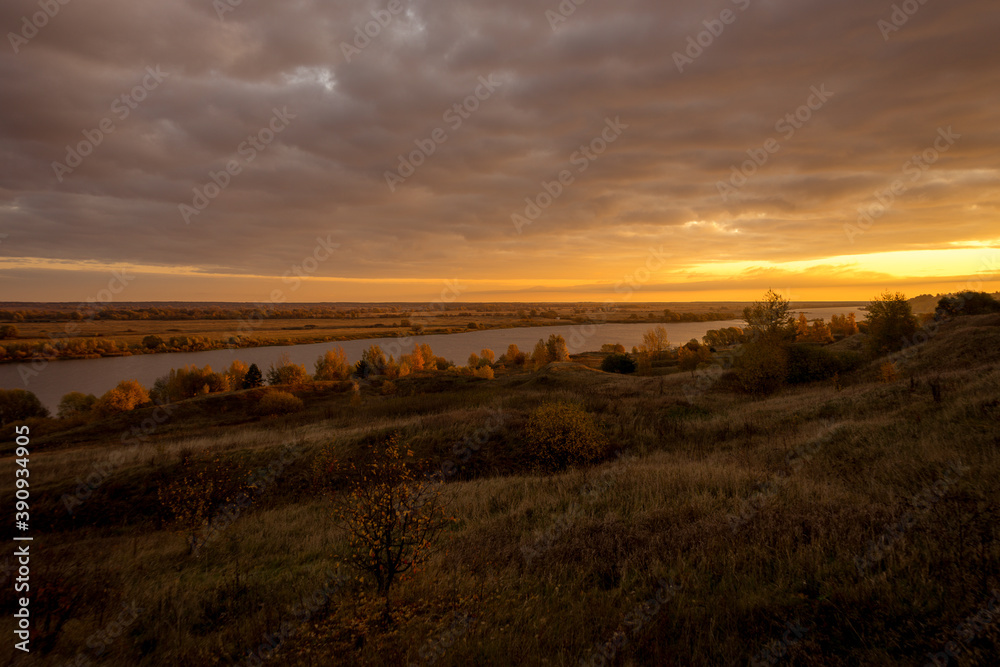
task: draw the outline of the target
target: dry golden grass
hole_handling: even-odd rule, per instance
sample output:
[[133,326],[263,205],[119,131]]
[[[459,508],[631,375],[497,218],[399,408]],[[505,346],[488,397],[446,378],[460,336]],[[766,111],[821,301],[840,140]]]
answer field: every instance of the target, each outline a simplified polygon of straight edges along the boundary
[[[146,335],[156,335],[166,339],[172,336],[201,336],[216,340],[225,340],[239,332],[242,325],[247,335],[273,339],[282,338],[297,343],[411,334],[409,327],[398,327],[401,317],[392,318],[318,319],[281,319],[265,320],[246,325],[242,320],[93,320],[80,322],[77,336],[82,338],[103,337],[138,345]],[[60,323],[26,322],[17,325],[20,335],[18,343],[34,343],[47,342],[50,336],[64,337],[64,325]],[[452,328],[463,331],[468,321],[459,322],[454,318],[429,319],[426,326],[430,328]]]
[[[124,450],[116,437],[102,442],[89,436],[73,447],[42,443],[31,464],[42,514],[64,512],[56,501],[93,462],[116,457],[115,469],[72,518],[53,519],[35,581],[65,578],[81,589],[50,655],[29,657],[19,664],[62,664],[81,652],[96,663],[88,638],[108,624],[123,601],[136,600],[144,613],[100,656],[104,665],[227,664],[239,661],[289,621],[294,630],[267,665],[426,665],[502,664],[577,665],[623,628],[627,638],[609,662],[621,665],[746,665],[780,640],[789,622],[807,628],[783,660],[788,665],[913,665],[942,650],[962,621],[987,606],[1000,582],[1000,483],[1000,328],[995,320],[975,318],[946,325],[915,353],[894,355],[899,381],[877,382],[878,361],[842,379],[842,391],[830,381],[788,389],[764,400],[711,391],[685,402],[688,373],[653,378],[612,376],[561,366],[489,380],[406,377],[390,397],[366,388],[356,409],[349,393],[304,393],[305,413],[262,421],[236,418],[239,397],[204,397],[184,405],[147,443]],[[325,571],[343,540],[331,521],[329,502],[310,485],[310,461],[327,444],[349,457],[386,432],[399,431],[431,471],[457,456],[455,445],[477,442],[477,449],[444,488],[457,521],[423,571],[403,582],[395,593],[396,626],[380,628],[377,599],[354,583],[336,586],[305,623],[297,622],[294,607],[329,583]],[[287,443],[297,443],[302,455],[195,558],[178,530],[160,521],[144,490],[168,473],[184,451],[246,457],[254,466],[266,466]],[[551,475],[538,472],[524,429],[532,409],[549,400],[582,404],[624,457]],[[996,665],[999,623],[985,627],[963,647],[960,664]],[[909,511],[915,521],[860,571],[856,560]],[[636,605],[652,597],[663,579],[680,587],[649,617],[635,616]],[[211,413],[225,405],[231,424],[213,428]],[[935,403],[927,381],[940,377],[943,400]],[[0,475],[11,478],[13,462],[0,459]],[[967,468],[955,477],[946,473],[955,460]]]

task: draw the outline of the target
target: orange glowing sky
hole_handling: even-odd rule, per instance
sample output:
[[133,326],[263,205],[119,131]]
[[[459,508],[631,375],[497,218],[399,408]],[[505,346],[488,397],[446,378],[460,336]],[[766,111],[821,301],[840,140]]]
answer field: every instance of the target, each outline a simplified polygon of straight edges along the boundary
[[771,287],[797,300],[866,300],[889,287],[912,295],[975,289],[996,291],[1000,251],[1000,51],[996,47],[1000,8],[993,0],[925,4],[902,25],[892,25],[892,3],[769,0],[585,3],[562,21],[555,0],[494,3],[410,0],[382,26],[368,23],[388,3],[308,0],[290,5],[244,3],[220,17],[211,3],[107,0],[67,4],[29,39],[16,36],[37,3],[15,0],[0,7],[8,43],[0,53],[0,300],[83,302],[114,283],[117,301],[144,301],[433,301],[455,285],[464,301],[689,301],[754,299]]

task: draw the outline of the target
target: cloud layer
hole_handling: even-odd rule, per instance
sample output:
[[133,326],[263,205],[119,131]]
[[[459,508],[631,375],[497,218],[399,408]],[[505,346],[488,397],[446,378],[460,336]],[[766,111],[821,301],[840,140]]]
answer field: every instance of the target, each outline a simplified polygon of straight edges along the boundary
[[[643,263],[651,248],[665,248],[664,274],[652,281],[683,288],[685,271],[709,263],[777,263],[891,251],[941,249],[999,238],[1000,52],[996,47],[1000,8],[991,0],[903,3],[911,17],[889,3],[773,0],[565,2],[300,1],[292,3],[120,0],[70,1],[43,22],[39,3],[16,0],[0,6],[0,25],[9,33],[0,61],[0,233],[0,273],[7,299],[82,299],[64,261],[150,267],[145,289],[138,280],[132,299],[168,298],[150,286],[178,267],[203,279],[185,278],[176,298],[264,298],[259,289],[312,257],[319,238],[339,247],[309,275],[327,278],[524,281],[545,285],[613,283]],[[349,283],[332,281],[314,286],[308,297],[337,301],[354,299]],[[362,290],[393,301],[395,287]],[[742,276],[722,269],[712,285]]]

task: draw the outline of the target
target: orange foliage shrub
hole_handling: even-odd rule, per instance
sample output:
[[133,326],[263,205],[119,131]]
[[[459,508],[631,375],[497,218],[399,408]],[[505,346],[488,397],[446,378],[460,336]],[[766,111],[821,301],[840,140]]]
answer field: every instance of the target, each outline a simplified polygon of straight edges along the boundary
[[260,400],[254,409],[254,413],[259,416],[278,416],[290,414],[301,411],[304,407],[304,402],[296,396],[288,392],[280,391],[272,391],[264,395]]
[[95,405],[95,409],[100,415],[105,416],[131,411],[140,406],[150,402],[149,392],[136,380],[127,380],[121,382],[113,389],[104,394]]
[[562,469],[568,465],[592,462],[600,458],[606,448],[606,441],[596,424],[592,416],[581,407],[570,403],[544,403],[533,412],[526,427],[526,440],[533,447],[532,454],[545,467],[554,470]]

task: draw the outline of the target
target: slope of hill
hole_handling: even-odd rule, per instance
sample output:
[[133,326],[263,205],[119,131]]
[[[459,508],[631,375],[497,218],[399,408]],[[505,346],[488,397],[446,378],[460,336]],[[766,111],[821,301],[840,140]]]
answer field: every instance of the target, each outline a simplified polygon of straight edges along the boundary
[[[870,365],[834,384],[799,385],[762,400],[711,390],[710,375],[679,373],[658,378],[611,376],[565,363],[493,380],[409,378],[386,396],[372,386],[358,400],[336,390],[307,395],[304,413],[275,419],[239,418],[241,395],[198,399],[137,445],[124,448],[117,437],[72,448],[43,449],[33,458],[33,487],[49,523],[48,550],[33,576],[54,583],[37,604],[51,619],[52,651],[21,664],[61,664],[81,654],[96,660],[90,641],[131,600],[144,612],[104,647],[104,665],[150,665],[171,662],[305,665],[629,664],[660,665],[770,664],[778,655],[793,665],[913,665],[950,647],[965,665],[995,665],[1000,637],[994,623],[963,634],[962,624],[1000,601],[1000,516],[1000,317],[985,316],[947,322],[927,341],[894,357],[899,379],[879,383]],[[450,460],[459,464],[443,488],[457,520],[426,567],[394,591],[395,625],[380,626],[378,599],[353,576],[342,582],[328,571],[345,538],[331,523],[331,500],[319,489],[337,482],[315,475],[322,451],[349,458],[395,430],[431,472]],[[185,457],[244,461],[254,468],[278,464],[275,478],[192,556],[185,536],[159,506],[157,487],[175,477]],[[551,401],[575,401],[594,417],[609,444],[606,462],[552,475],[539,471],[523,425],[537,405]],[[77,492],[95,466],[104,471],[70,516],[59,500]],[[463,464],[456,445],[477,444]],[[0,599],[5,612],[13,607],[9,588]],[[13,461],[4,457],[0,474],[12,475]]]

